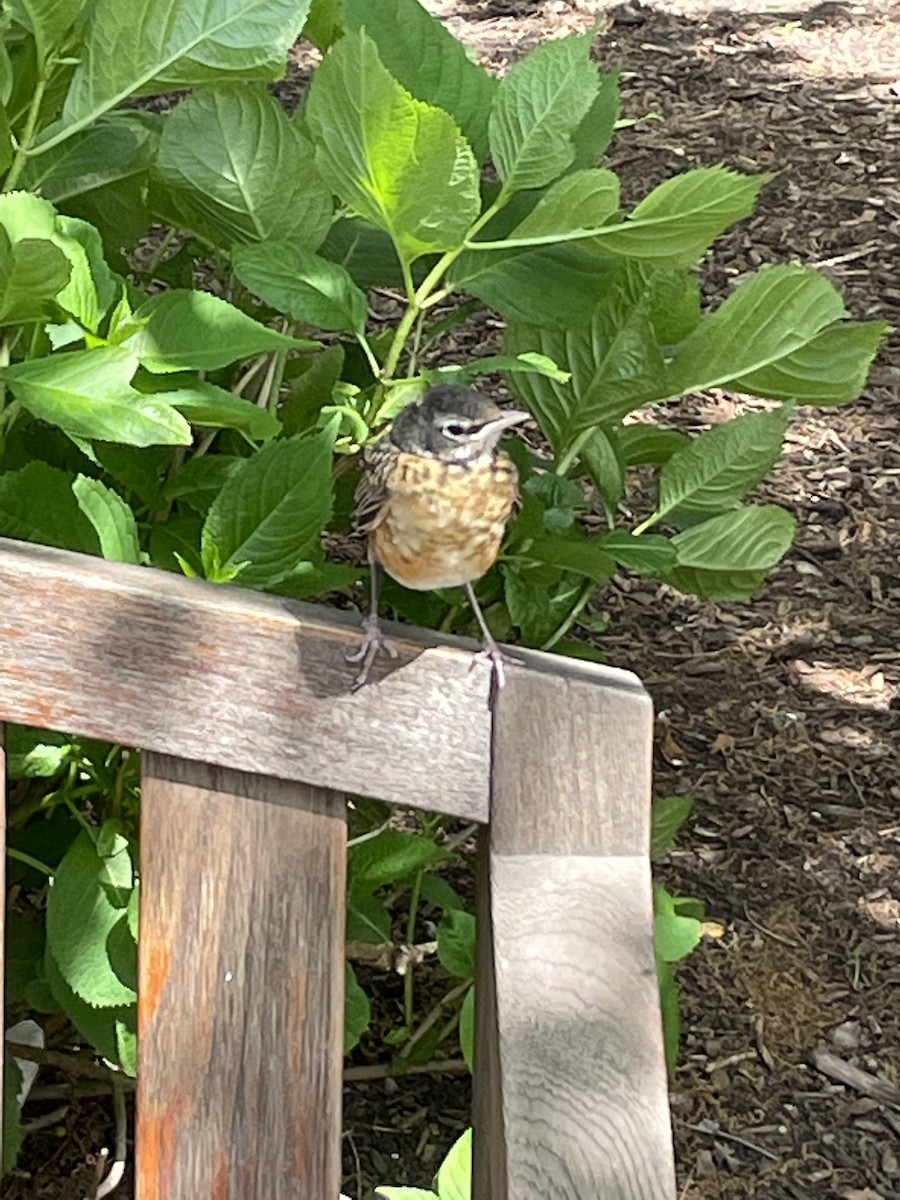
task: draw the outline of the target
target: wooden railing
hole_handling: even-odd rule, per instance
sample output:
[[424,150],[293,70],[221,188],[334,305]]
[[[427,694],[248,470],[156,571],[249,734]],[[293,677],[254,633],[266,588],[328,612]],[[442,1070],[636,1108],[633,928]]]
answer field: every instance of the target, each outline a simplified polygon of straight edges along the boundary
[[674,1179],[654,958],[648,849],[652,706],[636,678],[628,673],[527,651],[492,706],[488,671],[455,640],[397,626],[400,658],[379,668],[372,683],[354,694],[344,655],[359,639],[354,617],[336,611],[0,539],[0,718],[142,748],[137,1200],[335,1200],[339,1193],[345,906],[345,795],[350,792],[484,823],[479,887],[473,1197],[477,1200],[671,1200]]

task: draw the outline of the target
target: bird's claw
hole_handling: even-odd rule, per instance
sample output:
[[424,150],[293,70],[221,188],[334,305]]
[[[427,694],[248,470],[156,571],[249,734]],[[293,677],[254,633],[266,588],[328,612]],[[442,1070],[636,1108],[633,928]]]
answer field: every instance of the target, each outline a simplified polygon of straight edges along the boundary
[[377,617],[370,615],[363,620],[362,625],[364,635],[359,647],[355,650],[345,655],[345,660],[349,663],[361,663],[360,669],[353,682],[352,689],[354,692],[366,684],[372,667],[379,654],[384,653],[391,659],[396,659],[400,653],[394,642],[387,638],[382,631]]
[[525,665],[523,660],[503,652],[497,643],[492,640],[485,643],[481,650],[474,655],[470,667],[471,671],[479,661],[487,661],[490,665],[498,691],[505,686],[505,677],[504,664],[514,666]]

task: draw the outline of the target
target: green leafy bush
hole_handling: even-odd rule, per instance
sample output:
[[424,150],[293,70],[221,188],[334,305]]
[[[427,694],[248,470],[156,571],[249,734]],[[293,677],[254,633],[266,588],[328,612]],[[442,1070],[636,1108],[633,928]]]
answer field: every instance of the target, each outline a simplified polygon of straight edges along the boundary
[[[687,170],[623,211],[616,174],[598,164],[619,118],[617,79],[595,69],[587,35],[541,45],[498,81],[414,1],[323,0],[145,0],[139,21],[121,0],[4,0],[0,67],[0,534],[301,598],[356,586],[365,570],[325,559],[321,535],[347,532],[352,481],[343,464],[429,383],[500,373],[535,417],[546,451],[511,445],[522,475],[522,502],[500,562],[478,586],[495,634],[591,657],[595,647],[569,637],[598,589],[619,570],[640,573],[715,600],[750,596],[790,546],[795,521],[783,508],[747,500],[778,458],[795,404],[842,405],[859,394],[885,325],[847,320],[840,295],[826,279],[802,265],[771,265],[744,279],[714,311],[702,312],[696,268],[719,234],[749,213],[765,180],[718,166]],[[47,911],[13,915],[10,1004],[67,1013],[83,1037],[123,1071],[134,1071],[134,953],[137,894],[134,755],[115,749],[18,730],[14,747],[13,865]],[[471,1054],[471,922],[433,870],[445,853],[429,826],[418,840],[388,830],[351,853],[350,936],[386,940],[397,914],[384,906],[384,886],[407,888],[410,929],[425,897],[442,913],[437,938],[442,963],[461,979],[453,1021]],[[640,411],[709,387],[724,387],[774,403],[689,439]],[[454,366],[434,367],[442,336],[482,309],[500,313],[507,330],[498,355]],[[326,52],[303,105],[289,116],[268,89],[302,30]],[[419,595],[391,585],[386,598],[407,619],[467,632],[469,616],[456,591]],[[636,471],[655,476],[654,510],[637,523],[627,517]],[[348,1045],[367,1027],[367,999],[350,974]],[[370,311],[370,288],[394,289],[401,311],[389,326]],[[400,1044],[422,1054],[435,1043],[416,1033],[410,987]],[[167,113],[135,101],[181,88],[190,93]],[[170,229],[134,254],[154,221]],[[677,913],[662,896],[657,905],[671,931]],[[664,938],[659,957],[667,963],[680,950]]]

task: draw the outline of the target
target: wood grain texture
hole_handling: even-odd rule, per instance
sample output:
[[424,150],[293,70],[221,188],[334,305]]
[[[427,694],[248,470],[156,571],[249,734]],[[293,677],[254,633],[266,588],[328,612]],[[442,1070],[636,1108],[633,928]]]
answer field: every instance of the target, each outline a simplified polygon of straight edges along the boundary
[[142,876],[139,990],[139,1075],[137,1147],[137,1200],[289,1200],[337,1197],[340,1183],[340,1096],[343,1031],[345,839],[344,803],[339,796],[304,786],[150,754],[145,757],[142,799]]
[[670,1200],[676,1194],[653,947],[649,847],[651,712],[648,698],[627,679],[612,676],[598,687],[577,677],[551,678],[517,671],[499,697],[495,716],[490,871],[493,982],[496,1034],[484,1018],[477,1022],[476,1092],[488,1082],[503,1098],[476,1107],[475,1200]]
[[[0,846],[4,852],[0,856],[0,894],[3,898],[3,902],[0,906],[0,1090],[4,1079],[5,1061],[4,1057],[5,1037],[5,1024],[4,1020],[5,1006],[4,990],[5,970],[5,928],[6,894],[5,875],[7,822],[6,803],[6,759],[4,745],[4,728],[0,724]],[[3,1139],[3,1106],[0,1102],[0,1147]]]

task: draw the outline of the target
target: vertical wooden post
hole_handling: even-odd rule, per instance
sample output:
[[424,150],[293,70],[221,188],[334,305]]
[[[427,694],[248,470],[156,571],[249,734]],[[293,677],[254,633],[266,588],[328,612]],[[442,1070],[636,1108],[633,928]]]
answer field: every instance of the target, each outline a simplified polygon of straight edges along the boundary
[[139,987],[138,1200],[329,1200],[338,1196],[340,1181],[340,1096],[343,1034],[345,821],[343,799],[328,791],[147,753],[142,794],[142,877]]
[[667,1200],[676,1194],[653,945],[649,844],[651,704],[635,678],[621,671],[574,672],[571,677],[515,669],[496,704],[489,864],[489,905],[480,909],[481,936],[476,1031],[474,1200]]
[[[4,1055],[5,1043],[5,991],[4,987],[5,973],[5,931],[6,889],[5,876],[7,823],[6,816],[6,759],[4,745],[4,727],[0,723],[0,847],[2,851],[0,858],[0,896],[4,897],[0,909],[0,1101],[3,1096],[3,1082],[5,1078],[5,1059]],[[0,1145],[3,1145],[3,1104],[0,1102]]]

